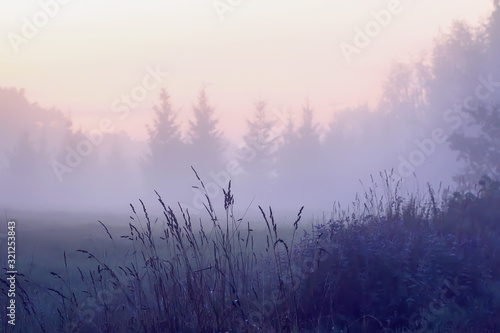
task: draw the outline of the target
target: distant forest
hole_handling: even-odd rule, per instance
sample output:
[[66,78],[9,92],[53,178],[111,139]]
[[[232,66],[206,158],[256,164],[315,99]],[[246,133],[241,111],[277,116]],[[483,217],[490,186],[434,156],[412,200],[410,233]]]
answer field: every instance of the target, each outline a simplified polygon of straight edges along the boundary
[[471,188],[484,174],[498,179],[500,174],[500,10],[498,3],[493,13],[483,25],[473,26],[457,20],[448,31],[439,34],[430,53],[410,63],[395,63],[383,85],[383,93],[376,107],[361,106],[335,112],[327,130],[320,130],[315,119],[314,101],[304,99],[299,120],[270,106],[272,101],[258,100],[247,108],[254,111],[248,120],[246,132],[242,134],[243,144],[239,145],[228,141],[218,123],[208,89],[202,88],[197,96],[193,96],[193,109],[188,131],[184,133],[178,120],[174,97],[165,86],[157,99],[154,118],[147,120],[149,139],[144,143],[134,141],[125,132],[113,132],[111,123],[100,123],[98,129],[73,129],[72,119],[59,110],[43,108],[26,98],[24,90],[10,87],[0,89],[0,202],[17,206],[38,207],[71,205],[80,202],[83,206],[105,202],[118,203],[156,190],[170,200],[182,200],[194,210],[203,208],[193,197],[195,180],[192,165],[206,184],[209,195],[218,196],[231,180],[234,189],[247,205],[254,197],[263,202],[283,199],[292,204],[329,205],[359,179],[383,170],[392,170],[395,178],[411,179],[415,176],[424,182],[450,178],[458,188]]

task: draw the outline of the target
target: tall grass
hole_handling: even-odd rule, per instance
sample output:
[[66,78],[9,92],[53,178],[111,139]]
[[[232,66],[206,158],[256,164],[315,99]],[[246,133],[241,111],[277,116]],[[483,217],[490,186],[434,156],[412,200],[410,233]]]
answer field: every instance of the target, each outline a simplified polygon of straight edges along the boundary
[[234,200],[230,182],[223,192],[223,218],[219,217],[202,180],[195,172],[205,199],[205,208],[208,221],[193,221],[189,211],[178,204],[175,210],[157,193],[163,216],[153,219],[142,201],[136,206],[132,205],[127,234],[118,237],[100,220],[103,236],[107,237],[109,245],[104,253],[93,253],[86,249],[76,250],[89,261],[69,260],[64,250],[60,272],[50,272],[54,284],[42,292],[30,281],[19,281],[22,304],[20,326],[31,332],[356,332],[492,332],[500,330],[500,322],[495,314],[500,312],[499,243],[500,191],[496,182],[485,178],[477,194],[457,193],[440,198],[430,187],[425,196],[407,195],[392,173],[382,173],[380,185],[374,179],[361,200],[358,196],[346,210],[335,204],[331,218],[315,221],[299,230],[304,208],[298,210],[297,218],[287,226],[277,226],[272,208],[259,208],[266,231],[254,231],[248,221],[234,217]]

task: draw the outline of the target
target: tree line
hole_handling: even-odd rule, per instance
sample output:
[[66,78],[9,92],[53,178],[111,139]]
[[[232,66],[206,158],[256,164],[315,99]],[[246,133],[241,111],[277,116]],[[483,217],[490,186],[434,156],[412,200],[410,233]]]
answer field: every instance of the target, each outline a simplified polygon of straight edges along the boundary
[[[331,202],[336,191],[345,191],[348,183],[345,178],[356,178],[379,170],[394,169],[397,176],[406,177],[413,173],[427,175],[453,175],[453,180],[465,186],[474,186],[484,174],[498,179],[500,175],[500,68],[498,61],[500,54],[500,4],[495,1],[495,9],[484,24],[477,26],[458,21],[450,29],[437,37],[431,52],[412,62],[394,64],[383,86],[381,98],[375,107],[360,106],[333,112],[333,120],[322,131],[315,119],[314,101],[304,100],[298,121],[289,116],[278,115],[268,101],[258,99],[254,104],[239,146],[225,140],[206,88],[201,89],[193,106],[193,116],[187,134],[183,136],[177,112],[167,89],[162,90],[148,126],[148,140],[145,146],[131,139],[126,133],[110,132],[96,138],[83,129],[73,130],[71,119],[58,110],[46,109],[28,101],[22,89],[0,88],[0,183],[3,202],[41,201],[50,200],[55,203],[69,199],[74,194],[91,198],[105,195],[110,197],[140,188],[153,189],[170,193],[168,189],[185,186],[187,179],[193,179],[192,166],[214,183],[232,178],[235,186],[264,198],[274,198],[285,194],[291,201],[316,195]],[[90,151],[80,142],[99,140],[85,158],[69,157],[72,150]],[[78,167],[66,169],[54,167],[54,161],[71,161]],[[63,182],[56,176],[65,170]],[[39,193],[50,193],[43,198]]]

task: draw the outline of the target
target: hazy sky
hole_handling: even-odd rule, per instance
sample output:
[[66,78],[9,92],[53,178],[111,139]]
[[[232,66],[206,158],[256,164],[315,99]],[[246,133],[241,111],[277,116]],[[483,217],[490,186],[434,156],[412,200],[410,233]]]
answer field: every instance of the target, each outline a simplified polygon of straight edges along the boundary
[[[483,22],[492,9],[492,0],[461,1],[453,0],[402,0],[387,25],[374,35],[370,44],[347,62],[339,47],[342,42],[353,44],[356,28],[364,29],[374,18],[371,13],[389,8],[394,1],[302,0],[265,0],[239,1],[159,0],[138,1],[122,0],[99,0],[71,1],[42,0],[38,1],[2,1],[0,5],[0,86],[24,87],[29,99],[47,107],[55,107],[71,114],[76,124],[92,128],[103,118],[113,116],[112,105],[120,102],[121,94],[130,94],[134,87],[141,86],[148,68],[170,73],[161,82],[171,93],[173,105],[180,110],[180,119],[190,118],[198,90],[205,83],[224,132],[233,139],[244,132],[245,118],[253,108],[253,102],[260,97],[266,99],[272,107],[297,111],[308,95],[320,121],[326,124],[332,117],[333,110],[343,107],[375,102],[390,65],[395,60],[417,59],[421,50],[428,49],[440,29],[446,29],[454,19],[464,19],[474,24]],[[157,88],[147,92],[147,98],[131,110],[131,115],[123,121],[116,118],[117,129],[128,131],[135,139],[146,138],[145,124],[151,122],[153,103],[157,101],[159,92]],[[222,14],[223,20],[214,7],[215,3],[236,3],[231,10]],[[29,30],[27,21],[39,25],[38,31]],[[46,15],[40,4],[46,4],[46,9],[53,17]],[[151,87],[155,81],[148,80]]]

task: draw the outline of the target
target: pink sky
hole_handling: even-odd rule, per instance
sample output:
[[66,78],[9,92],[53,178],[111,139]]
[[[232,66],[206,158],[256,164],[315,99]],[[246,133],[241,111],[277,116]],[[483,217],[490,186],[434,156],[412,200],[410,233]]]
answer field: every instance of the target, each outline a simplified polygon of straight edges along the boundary
[[[168,88],[175,108],[180,110],[179,119],[190,119],[197,93],[204,83],[208,84],[208,92],[223,130],[229,138],[238,138],[245,129],[245,119],[253,109],[253,102],[259,98],[267,99],[271,108],[284,108],[297,113],[307,95],[316,111],[316,119],[324,125],[331,120],[335,110],[365,103],[374,104],[391,63],[396,60],[417,59],[421,51],[430,49],[432,40],[440,30],[446,30],[454,19],[463,19],[473,24],[482,23],[492,10],[492,0],[463,1],[451,0],[401,0],[399,13],[393,15],[388,25],[372,38],[371,44],[352,57],[352,62],[347,62],[338,46],[343,42],[352,43],[356,27],[363,29],[373,19],[371,12],[386,9],[391,1],[258,0],[244,1],[224,14],[222,21],[213,6],[214,0],[153,0],[142,2],[128,0],[82,1],[43,0],[1,3],[0,8],[0,86],[24,88],[29,99],[45,107],[55,107],[71,114],[76,124],[89,128],[97,126],[99,120],[112,115],[112,103],[142,83],[148,68],[159,68],[170,73],[162,82],[162,86]],[[158,100],[158,88],[150,91],[125,120],[116,120],[117,129],[128,131],[133,138],[145,139],[147,134],[145,125],[151,122],[153,104]],[[21,36],[25,18],[32,22],[34,16],[40,20],[38,31],[18,45],[17,53],[11,41],[14,35]],[[46,4],[53,15],[44,23],[41,3]]]

